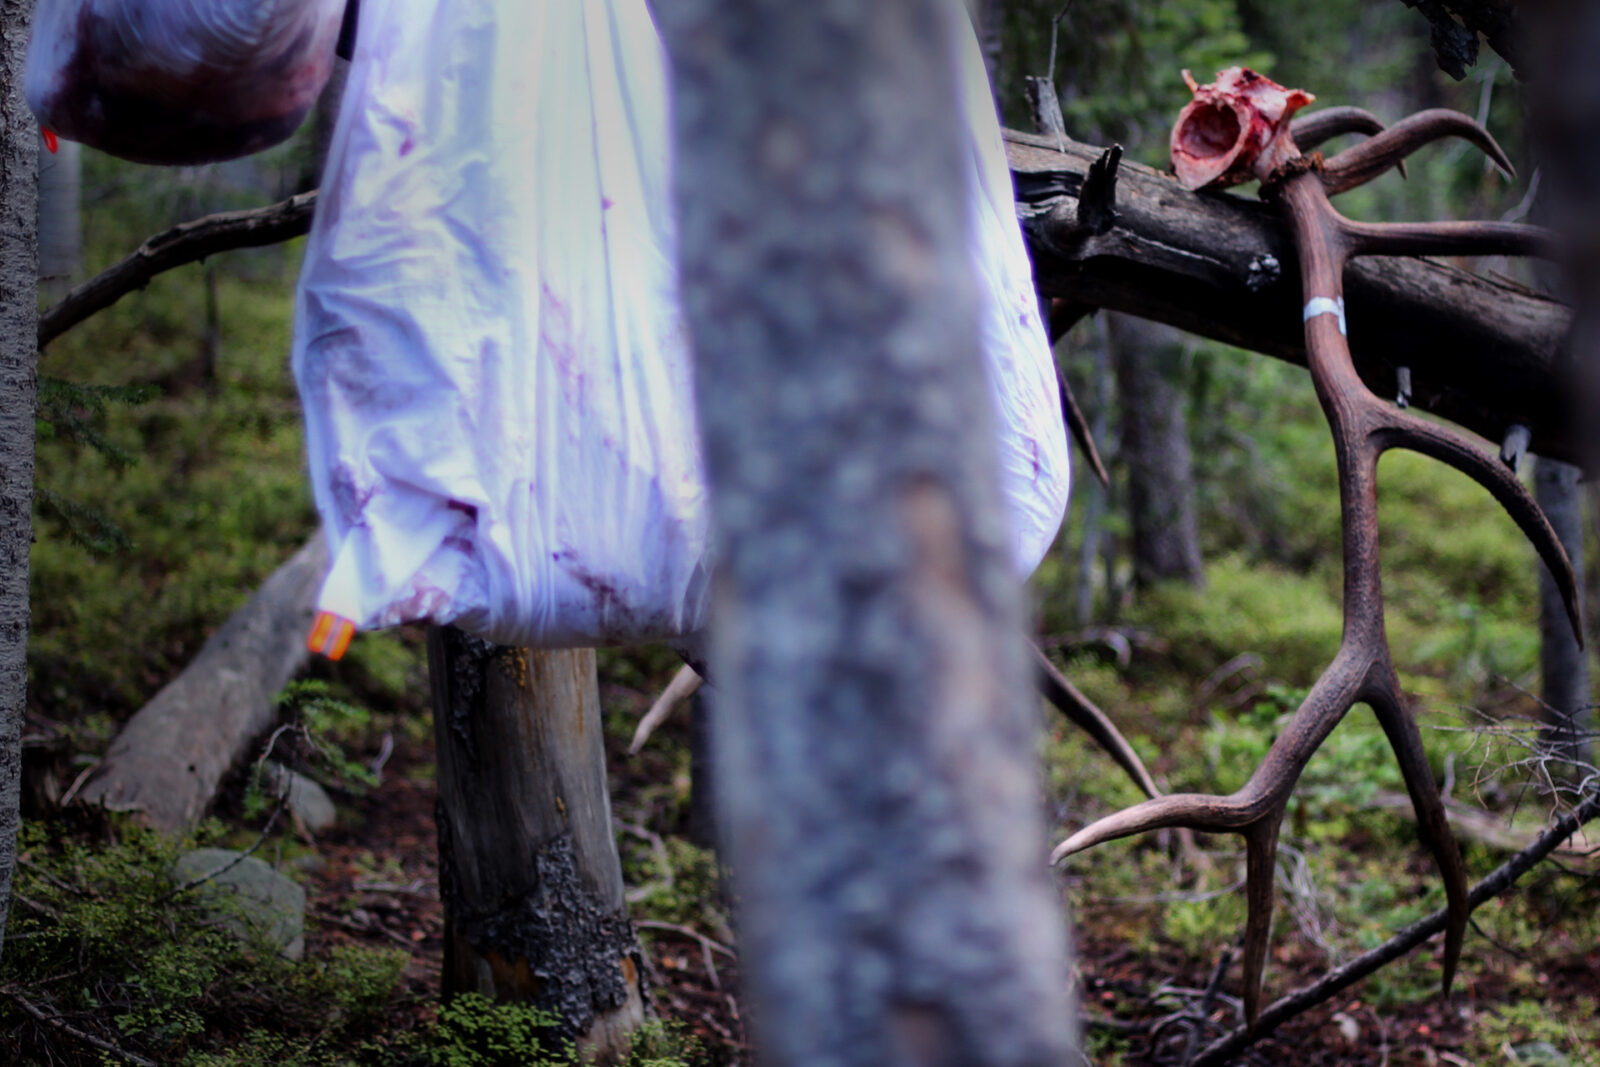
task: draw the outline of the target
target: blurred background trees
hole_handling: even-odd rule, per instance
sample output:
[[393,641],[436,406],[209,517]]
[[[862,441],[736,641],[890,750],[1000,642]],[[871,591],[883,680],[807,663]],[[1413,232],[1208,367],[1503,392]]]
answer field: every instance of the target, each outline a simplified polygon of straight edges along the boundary
[[[314,532],[296,396],[286,366],[298,243],[217,257],[167,275],[51,344],[42,357],[26,755],[27,816],[55,832],[58,804],[132,714],[195,657],[208,635]],[[1114,476],[1106,494],[1078,462],[1070,518],[1031,586],[1039,634],[1071,676],[1122,725],[1158,777],[1173,789],[1234,789],[1339,640],[1338,510],[1332,449],[1303,370],[1149,324],[1097,314],[1078,324],[1056,348]],[[1164,168],[1169,124],[1189,95],[1181,77],[1244,62],[1329,104],[1360,104],[1387,121],[1435,105],[1482,118],[1520,168],[1512,184],[1448,142],[1414,156],[1408,181],[1391,174],[1341,199],[1353,218],[1533,218],[1537,202],[1527,87],[1488,49],[1458,82],[1438,69],[1425,17],[1393,0],[983,0],[982,14],[1005,124],[1030,129],[1023,77],[1054,74],[1069,135]],[[1406,686],[1416,695],[1436,773],[1481,807],[1505,814],[1536,776],[1508,734],[1454,733],[1463,720],[1498,725],[1541,714],[1540,563],[1498,507],[1466,479],[1414,455],[1384,460],[1381,514],[1391,639]],[[675,1013],[726,1000],[732,981],[714,860],[690,845],[689,727],[671,722],[640,758],[621,757],[637,715],[678,665],[667,650],[602,650],[599,684],[631,912],[645,923],[651,980]],[[1358,709],[1309,768],[1284,831],[1294,933],[1276,966],[1314,974],[1422,912],[1430,889],[1377,847],[1412,833],[1381,804],[1399,785],[1372,718]],[[1075,866],[1063,883],[1080,918],[1086,989],[1127,991],[1127,954],[1203,985],[1238,926],[1230,858],[1182,875],[1193,896],[1148,897],[1178,876],[1157,842],[1114,847]],[[41,267],[47,288],[81,280],[125,255],[147,236],[208,211],[260,205],[307,186],[316,172],[316,121],[268,156],[214,167],[155,170],[83,152],[77,195],[49,185],[54,220],[79,205],[81,261]],[[1581,974],[1600,932],[1593,894],[1553,875],[1527,898],[1479,919],[1508,952],[1485,949],[1471,960],[1474,996],[1498,998],[1505,1010],[1453,1048],[1489,1054],[1534,1034],[1551,995],[1594,996],[1579,981],[1552,991],[1543,974]],[[384,771],[385,790],[432,781],[422,630],[360,636],[343,663],[313,667],[320,680],[368,714],[328,726],[324,740]],[[318,846],[360,869],[345,881],[405,886],[429,873],[411,865],[432,847],[383,823],[396,800],[325,776],[348,821]],[[1056,730],[1043,746],[1055,813],[1075,823],[1133,800],[1124,782],[1071,731]],[[374,892],[346,890],[308,951],[359,924],[379,947],[418,936],[409,958],[437,968],[443,939],[428,925],[386,933]],[[1421,958],[1362,991],[1388,1019],[1423,1009],[1434,983]],[[151,991],[121,977],[101,979],[102,1008],[69,991],[55,1005],[90,1020],[158,1018],[133,1002]],[[261,824],[243,773],[214,807],[223,835],[247,844]],[[33,939],[32,972],[0,971],[0,982],[51,979],[49,915],[22,908],[13,917]],[[131,1021],[120,1039],[158,1059],[195,1034]],[[1576,488],[1590,605],[1598,603],[1592,491]],[[76,898],[24,867],[25,895],[59,912]],[[1464,263],[1535,287],[1546,282],[1520,261]],[[206,1015],[243,1049],[258,1015]],[[737,1045],[738,1017],[720,1008],[703,1034]],[[288,838],[275,844],[291,867],[316,849]],[[0,1031],[33,1025],[0,1000]],[[1578,680],[1559,703],[1590,700],[1589,680]],[[320,1018],[303,1033],[342,1033]],[[1593,1005],[1567,1013],[1587,1026]]]

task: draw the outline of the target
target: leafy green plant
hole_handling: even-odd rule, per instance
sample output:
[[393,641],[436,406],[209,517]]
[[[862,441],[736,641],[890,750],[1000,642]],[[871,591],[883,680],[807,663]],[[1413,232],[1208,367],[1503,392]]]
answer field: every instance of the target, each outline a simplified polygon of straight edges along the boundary
[[[78,839],[65,827],[34,823],[23,828],[7,951],[0,961],[0,986],[14,990],[39,1009],[70,1019],[76,1028],[144,1056],[172,1063],[326,1062],[331,1049],[365,1040],[390,1002],[407,957],[400,951],[344,945],[294,964],[280,957],[275,946],[243,940],[216,919],[217,900],[178,890],[171,872],[184,844],[132,826],[119,826],[114,840],[96,845]],[[61,1034],[41,1026],[14,1001],[0,996],[0,1062],[99,1062],[91,1047],[63,1048]],[[261,1052],[254,1062],[239,1049]]]
[[[558,1040],[559,1021],[548,1013],[527,1005],[496,1002],[478,993],[457,994],[440,1006],[434,1023],[398,1044],[388,1061],[411,1067],[580,1067],[586,1061],[571,1041]],[[705,1051],[697,1039],[677,1026],[652,1021],[633,1033],[630,1053],[621,1067],[690,1067],[704,1062]]]
[[335,696],[329,683],[319,679],[301,679],[290,682],[276,699],[288,728],[303,741],[308,754],[321,769],[347,788],[364,788],[376,784],[376,778],[369,768],[349,755],[344,743],[363,735],[371,720],[371,713],[363,707]]

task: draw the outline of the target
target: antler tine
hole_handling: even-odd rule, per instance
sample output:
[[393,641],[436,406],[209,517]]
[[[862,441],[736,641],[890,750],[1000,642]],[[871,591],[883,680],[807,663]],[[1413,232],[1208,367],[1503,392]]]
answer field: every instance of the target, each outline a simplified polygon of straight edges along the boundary
[[1261,821],[1246,831],[1246,891],[1247,915],[1241,962],[1244,1007],[1247,1025],[1253,1029],[1259,1018],[1273,914],[1277,847],[1283,809],[1279,807],[1275,817]]
[[1405,412],[1384,408],[1384,428],[1378,431],[1381,449],[1404,448],[1440,461],[1467,475],[1489,491],[1533,544],[1560,589],[1575,639],[1581,649],[1584,642],[1574,569],[1560,541],[1540,507],[1520,480],[1495,457],[1455,431]]
[[1487,130],[1467,116],[1445,109],[1431,109],[1414,114],[1369,139],[1341,152],[1325,162],[1323,170],[1323,187],[1329,195],[1337,194],[1371,180],[1423,145],[1444,137],[1455,136],[1467,140],[1485,152],[1508,177],[1514,176],[1514,170],[1507,156]]
[[1366,223],[1341,218],[1341,229],[1349,239],[1349,255],[1510,255],[1555,258],[1555,237],[1544,227],[1502,222]]
[[[1309,151],[1335,137],[1350,133],[1379,134],[1388,127],[1368,110],[1352,106],[1335,106],[1295,117],[1290,124],[1290,133],[1297,147],[1302,151]],[[1403,160],[1396,163],[1403,178],[1409,176]]]
[[1253,1024],[1259,1005],[1271,924],[1278,829],[1299,775],[1313,754],[1360,696],[1377,655],[1386,655],[1386,650],[1370,648],[1369,630],[1351,629],[1332,663],[1324,670],[1244,787],[1230,796],[1175,794],[1160,796],[1102,818],[1074,833],[1052,851],[1049,861],[1052,865],[1074,854],[1108,841],[1156,829],[1179,828],[1203,832],[1235,832],[1244,836],[1247,847],[1246,886],[1247,914],[1246,935],[1241,958],[1247,1019]]
[[1388,127],[1370,112],[1355,106],[1337,106],[1301,113],[1291,120],[1289,131],[1300,151],[1308,151],[1337,136],[1348,133],[1362,133],[1370,135],[1382,132]]
[[1383,678],[1364,696],[1386,734],[1397,759],[1424,837],[1433,855],[1446,891],[1447,918],[1441,991],[1448,995],[1457,968],[1470,911],[1467,874],[1458,845],[1449,824],[1442,797],[1434,780],[1416,723],[1406,711],[1398,680],[1390,663]]
[[1075,725],[1088,734],[1128,775],[1147,797],[1159,796],[1160,792],[1137,753],[1109,719],[1095,704],[1074,687],[1037,646],[1030,646],[1033,652],[1039,688],[1044,696]]
[[1263,812],[1237,794],[1227,797],[1204,794],[1168,794],[1155,797],[1097,820],[1074,833],[1052,851],[1048,862],[1052,865],[1076,853],[1109,841],[1158,829],[1179,828],[1209,833],[1241,832],[1263,817]]

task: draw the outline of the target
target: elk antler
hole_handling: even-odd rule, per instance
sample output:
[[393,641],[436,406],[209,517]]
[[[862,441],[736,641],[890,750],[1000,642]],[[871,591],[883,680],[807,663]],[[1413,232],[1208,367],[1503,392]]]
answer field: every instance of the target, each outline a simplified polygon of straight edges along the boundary
[[[1394,667],[1384,625],[1378,540],[1376,464],[1383,451],[1404,447],[1443,461],[1485,486],[1533,542],[1561,589],[1575,634],[1582,643],[1572,566],[1543,513],[1510,469],[1465,437],[1374,397],[1354,370],[1347,341],[1341,276],[1350,257],[1368,254],[1545,254],[1549,235],[1533,227],[1489,223],[1363,224],[1344,219],[1329,202],[1329,195],[1354,187],[1395,166],[1407,153],[1440,136],[1464,136],[1508,171],[1510,165],[1488,132],[1460,114],[1427,110],[1327,160],[1300,157],[1292,140],[1287,162],[1282,138],[1257,137],[1276,146],[1273,159],[1230,158],[1221,180],[1242,180],[1254,165],[1263,167],[1263,195],[1280,201],[1289,220],[1301,265],[1308,367],[1335,444],[1340,489],[1344,576],[1342,645],[1245,786],[1232,796],[1181,794],[1157,797],[1086,826],[1054,849],[1051,862],[1110,839],[1164,827],[1242,834],[1247,847],[1247,918],[1242,961],[1246,1018],[1253,1027],[1260,1011],[1261,983],[1270,931],[1278,830],[1293,788],[1311,756],[1355,702],[1371,705],[1397,757],[1420,826],[1446,884],[1447,914],[1442,986],[1448,993],[1458,961],[1468,913],[1465,869]],[[1359,116],[1347,112],[1309,128],[1309,140],[1370,128]]]

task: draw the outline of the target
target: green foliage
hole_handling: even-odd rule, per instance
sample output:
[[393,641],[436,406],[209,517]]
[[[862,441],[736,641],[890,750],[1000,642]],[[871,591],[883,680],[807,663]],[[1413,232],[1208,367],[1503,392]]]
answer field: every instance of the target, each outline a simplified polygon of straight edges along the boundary
[[[1255,47],[1243,31],[1233,0],[1188,0],[1182,3],[1145,3],[1135,0],[1070,4],[1056,36],[1055,74],[1069,133],[1082,140],[1122,143],[1134,157],[1148,163],[1163,164],[1166,147],[1165,125],[1190,96],[1180,72],[1189,67],[1201,81],[1208,81],[1217,69],[1239,63],[1270,70],[1271,56]],[[1012,126],[1031,128],[1022,93],[1022,76],[1050,74],[1052,20],[1063,9],[1059,0],[1006,4],[1002,48],[1008,60],[1002,87],[1006,116]]]
[[1242,652],[1258,652],[1270,666],[1274,676],[1295,684],[1309,685],[1338,648],[1342,626],[1337,584],[1323,575],[1306,576],[1265,565],[1252,566],[1241,556],[1228,556],[1206,566],[1206,587],[1201,591],[1177,583],[1153,590],[1133,607],[1129,620],[1154,630],[1169,641],[1178,660],[1202,674]]
[[[137,461],[136,454],[104,433],[105,412],[112,405],[140,405],[152,400],[156,390],[146,386],[89,386],[41,375],[38,385],[36,424],[39,440],[51,440],[97,452],[112,471],[121,472]],[[63,495],[44,485],[36,490],[35,511],[40,522],[59,531],[67,540],[97,555],[106,556],[133,548],[121,527],[97,507]]]
[[1532,997],[1497,1006],[1479,1016],[1468,1053],[1476,1056],[1476,1062],[1512,1062],[1532,1065],[1547,1064],[1553,1067],[1595,1067],[1600,1064],[1600,1028],[1596,1024],[1596,1000],[1592,997],[1577,997],[1568,1010],[1553,1012],[1548,1001],[1541,997]]
[[626,884],[638,887],[629,908],[633,916],[724,931],[729,928],[728,916],[719,903],[723,896],[721,871],[715,852],[697,847],[680,837],[661,838],[661,850],[632,835],[622,834],[618,840]]
[[[196,893],[178,893],[171,872],[183,844],[131,826],[120,827],[116,840],[92,846],[60,827],[29,823],[23,830],[7,951],[0,961],[0,982],[18,988],[35,1004],[70,1016],[81,1029],[97,1030],[125,1048],[171,1063],[331,1062],[324,1053],[370,1034],[390,1001],[407,957],[403,952],[343,946],[296,964],[281,959],[271,946],[242,941],[214,921]],[[13,1063],[80,1061],[45,1058],[44,1049],[55,1051],[56,1034],[40,1030],[9,1001],[0,999],[0,1060]]]
[[[161,278],[60,338],[45,351],[44,368],[57,378],[83,384],[45,386],[47,436],[39,441],[37,471],[41,519],[31,565],[30,698],[60,721],[91,711],[126,716],[195,655],[210,629],[227,617],[315,528],[303,474],[298,406],[287,370],[292,265],[281,265],[251,280],[221,274],[222,342],[214,389],[198,388],[204,308],[186,267]],[[85,542],[103,551],[86,556]]]
[[[409,1067],[580,1067],[584,1060],[570,1041],[559,1040],[559,1021],[549,1014],[526,1005],[496,1002],[474,992],[455,996],[440,1006],[435,1023],[398,1044],[388,1062],[402,1063]],[[653,1021],[634,1033],[630,1054],[621,1067],[685,1067],[704,1062],[704,1050],[697,1039],[677,1027]]]
[[341,784],[347,787],[368,787],[376,784],[376,778],[368,767],[349,755],[344,744],[364,735],[371,722],[371,714],[367,709],[334,696],[330,684],[317,678],[292,681],[278,696],[277,703],[286,721],[294,726],[305,740],[313,758]]
[[550,1040],[551,1033],[559,1029],[559,1019],[526,1005],[497,1003],[478,994],[470,993],[454,997],[440,1007],[435,1028],[421,1052],[420,1062],[432,1067],[509,1067],[513,1064],[527,1064],[531,1067],[554,1067],[576,1060],[576,1050],[569,1045],[557,1056],[552,1058],[541,1055],[530,1061],[528,1054]]

